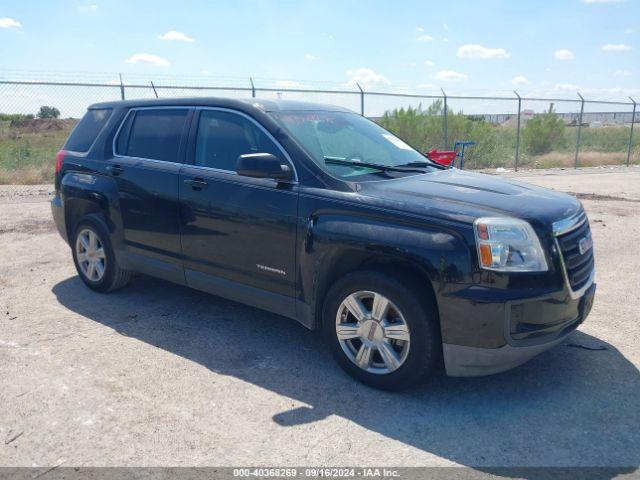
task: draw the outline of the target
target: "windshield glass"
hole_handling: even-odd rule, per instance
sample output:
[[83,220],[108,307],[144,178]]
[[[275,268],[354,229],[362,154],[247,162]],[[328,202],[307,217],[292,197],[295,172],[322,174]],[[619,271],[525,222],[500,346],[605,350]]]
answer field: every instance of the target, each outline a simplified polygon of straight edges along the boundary
[[[373,122],[357,114],[348,112],[313,111],[270,112],[278,123],[292,135],[322,168],[339,177],[351,177],[363,175],[379,175],[382,170],[373,168],[370,163],[389,167],[410,165],[416,163],[423,164],[429,160],[400,139]],[[403,175],[420,173],[419,169],[402,173]],[[369,164],[365,166],[357,166],[359,162]],[[352,162],[356,165],[347,165]],[[394,176],[400,174],[396,171]]]

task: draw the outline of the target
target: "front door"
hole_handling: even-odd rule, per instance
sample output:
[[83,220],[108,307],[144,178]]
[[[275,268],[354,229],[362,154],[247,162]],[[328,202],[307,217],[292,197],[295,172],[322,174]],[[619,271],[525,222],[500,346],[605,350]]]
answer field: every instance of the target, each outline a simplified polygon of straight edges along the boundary
[[226,109],[201,109],[195,115],[188,153],[190,165],[183,165],[180,177],[180,187],[182,246],[187,283],[195,287],[288,315],[294,310],[296,224],[298,193],[296,183],[282,183],[269,179],[259,179],[240,176],[235,173],[236,161],[239,155],[250,153],[272,153],[287,162],[286,154],[260,125],[244,114]]

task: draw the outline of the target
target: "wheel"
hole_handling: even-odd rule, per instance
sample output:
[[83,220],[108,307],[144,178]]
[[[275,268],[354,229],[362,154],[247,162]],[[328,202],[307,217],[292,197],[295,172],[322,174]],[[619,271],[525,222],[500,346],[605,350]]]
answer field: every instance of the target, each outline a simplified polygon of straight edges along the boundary
[[130,272],[122,269],[118,266],[111,244],[108,232],[100,222],[91,218],[87,218],[78,223],[74,232],[72,248],[74,263],[81,280],[92,290],[100,292],[108,292],[124,287],[130,278]]
[[335,358],[341,367],[356,379],[372,387],[388,390],[399,390],[421,381],[437,366],[441,353],[441,344],[437,313],[431,295],[417,287],[416,282],[401,282],[389,274],[375,271],[363,271],[350,274],[342,278],[331,288],[326,297],[323,310],[323,324],[324,334]]

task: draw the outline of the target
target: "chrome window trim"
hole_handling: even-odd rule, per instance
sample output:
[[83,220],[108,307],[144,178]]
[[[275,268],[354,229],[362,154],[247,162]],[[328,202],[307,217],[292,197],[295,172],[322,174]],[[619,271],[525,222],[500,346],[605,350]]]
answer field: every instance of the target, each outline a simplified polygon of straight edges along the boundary
[[595,257],[594,260],[594,266],[585,284],[579,289],[574,291],[571,286],[568,275],[565,260],[557,237],[568,233],[580,227],[588,220],[585,212],[582,209],[579,213],[564,219],[554,222],[552,226],[553,230],[553,239],[556,250],[557,250],[565,285],[572,299],[578,299],[590,288],[594,281],[595,277]]
[[[194,106],[193,109],[197,111],[219,111],[226,112],[238,115],[247,119],[251,122],[269,138],[281,152],[294,173],[294,179],[288,183],[298,183],[299,179],[297,170],[293,161],[288,153],[284,148],[266,128],[253,118],[243,112],[229,108],[221,107]],[[189,166],[216,172],[237,175],[236,171],[216,168],[193,164],[185,163]]]
[[116,149],[116,143],[121,131],[129,116],[135,111],[143,110],[174,109],[191,110],[194,108],[187,106],[152,106],[148,107],[134,107],[130,108],[118,127],[112,143],[112,156],[115,158],[125,158],[129,159],[150,161],[155,162],[159,162],[165,164],[170,164],[183,165],[183,163],[154,159],[151,158],[122,155],[117,154]]
[[294,179],[287,183],[292,183],[297,184],[299,180],[298,173],[294,163],[288,153],[280,143],[262,125],[250,116],[242,112],[224,107],[218,107],[196,106],[180,105],[182,106],[152,106],[134,107],[130,108],[125,116],[120,123],[112,142],[112,154],[114,158],[121,158],[159,162],[165,164],[185,165],[214,172],[238,176],[235,171],[197,165],[188,163],[174,162],[143,157],[138,157],[125,155],[121,155],[116,152],[116,144],[122,129],[128,118],[133,112],[143,110],[174,109],[178,109],[199,111],[204,110],[223,111],[242,116],[250,121],[260,129],[276,146],[282,153],[294,173]]

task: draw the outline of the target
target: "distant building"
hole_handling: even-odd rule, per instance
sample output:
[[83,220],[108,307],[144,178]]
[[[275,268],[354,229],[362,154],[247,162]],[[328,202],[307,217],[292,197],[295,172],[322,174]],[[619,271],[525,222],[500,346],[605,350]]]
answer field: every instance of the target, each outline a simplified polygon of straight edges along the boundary
[[[632,120],[632,112],[584,112],[582,121],[584,125],[602,126],[613,125],[629,125]],[[502,125],[508,127],[515,127],[517,124],[517,114],[476,114],[472,117],[478,117],[489,123],[496,125]],[[557,116],[563,119],[567,125],[577,125],[579,116],[579,112],[555,112]],[[539,114],[530,109],[526,109],[521,111],[521,124],[524,125],[528,120],[532,119],[535,115]],[[635,123],[640,123],[640,112],[636,112]]]

